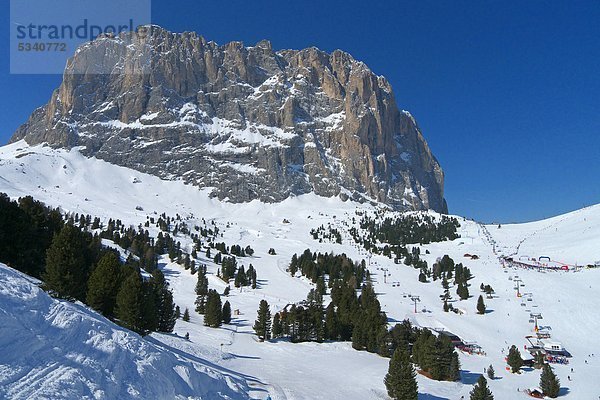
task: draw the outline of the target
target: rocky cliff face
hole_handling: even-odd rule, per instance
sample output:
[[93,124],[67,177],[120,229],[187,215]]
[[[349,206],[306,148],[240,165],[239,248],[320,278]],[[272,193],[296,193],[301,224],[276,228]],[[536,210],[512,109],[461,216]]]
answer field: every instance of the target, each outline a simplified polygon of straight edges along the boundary
[[85,146],[84,154],[169,179],[180,178],[196,186],[211,188],[214,196],[234,202],[243,202],[255,199],[270,202],[280,201],[290,196],[309,192],[358,200],[374,199],[398,209],[432,209],[446,213],[443,191],[443,173],[411,115],[398,109],[391,87],[386,79],[371,72],[365,64],[338,50],[328,54],[315,48],[274,51],[268,41],[262,41],[250,48],[237,41],[220,46],[194,33],[174,34],[156,26],[146,27],[143,35],[123,34],[117,37],[101,37],[79,48],[67,65],[62,84],[53,94],[48,104],[36,110],[11,140],[25,139],[30,144],[46,143],[59,147]]

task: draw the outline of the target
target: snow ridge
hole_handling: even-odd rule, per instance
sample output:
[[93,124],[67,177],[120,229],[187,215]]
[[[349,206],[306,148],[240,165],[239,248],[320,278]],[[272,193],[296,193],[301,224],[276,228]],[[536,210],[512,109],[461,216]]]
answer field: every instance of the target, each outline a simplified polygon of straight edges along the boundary
[[50,298],[46,293],[37,287],[35,281],[0,263],[0,346],[3,350],[0,354],[0,397],[15,399],[107,399],[246,399],[247,386],[244,380],[218,371],[208,363],[203,364],[198,358],[193,361],[167,351],[156,344],[117,326],[84,306]]

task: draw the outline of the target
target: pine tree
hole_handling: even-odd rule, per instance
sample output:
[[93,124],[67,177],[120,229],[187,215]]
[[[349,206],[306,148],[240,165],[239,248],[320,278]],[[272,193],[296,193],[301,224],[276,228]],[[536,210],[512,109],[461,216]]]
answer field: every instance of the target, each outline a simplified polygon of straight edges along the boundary
[[448,369],[448,375],[447,379],[452,381],[456,381],[460,380],[460,362],[458,356],[458,354],[454,351],[453,350],[451,357],[450,363]]
[[86,297],[86,302],[89,306],[98,311],[108,318],[114,316],[114,310],[116,302],[116,298],[120,288],[121,282],[121,264],[119,258],[113,251],[106,253],[100,260],[91,275],[88,281],[88,289]]
[[295,276],[295,275],[298,270],[298,258],[297,254],[294,254],[292,257],[290,265],[288,269],[292,277]]
[[325,318],[325,339],[336,340],[339,338],[339,323],[337,314],[333,302],[328,305],[326,309]]
[[507,361],[508,364],[511,368],[512,373],[514,373],[518,372],[523,365],[523,361],[521,357],[520,353],[518,349],[515,345],[512,345],[510,349],[508,354]]
[[271,319],[271,315],[269,305],[266,300],[261,300],[259,306],[257,318],[253,327],[255,332],[261,341],[270,339]]
[[486,308],[483,297],[482,295],[479,295],[477,305],[477,310],[479,314],[485,314]]
[[142,279],[140,273],[133,273],[124,281],[116,297],[116,306],[115,313],[119,323],[126,328],[142,334],[146,334],[144,314],[144,289]]
[[281,322],[281,318],[279,313],[276,313],[273,318],[272,335],[273,338],[278,338],[282,336],[283,334],[283,327]]
[[142,304],[142,318],[143,328],[146,333],[158,330],[159,318],[159,306],[160,298],[156,292],[152,282],[153,278],[149,281],[142,280],[143,299]]
[[175,315],[176,319],[179,319],[181,316],[180,307],[177,305],[175,308]]
[[448,290],[449,288],[449,284],[447,280],[445,275],[444,274],[442,281],[442,286],[444,290]]
[[222,308],[220,296],[215,289],[211,289],[208,293],[206,304],[206,311],[204,317],[204,325],[210,327],[217,328],[222,325]]
[[257,287],[257,274],[255,269],[252,269],[251,280],[251,287],[252,289],[256,289]]
[[373,287],[370,283],[363,285],[359,299],[359,308],[353,314],[354,326],[352,332],[352,347],[358,350],[366,350],[370,352],[376,352],[379,346],[378,341],[386,334],[387,318],[383,312],[381,312],[381,307]]
[[246,286],[247,282],[247,279],[244,267],[243,265],[239,267],[239,268],[236,275],[235,274],[234,286],[238,288],[242,286]]
[[184,313],[182,319],[183,321],[188,322],[190,321],[190,316],[188,308],[186,306],[186,310],[185,308]]
[[223,323],[228,324],[231,322],[231,306],[229,302],[230,301],[225,301],[225,302],[222,309],[222,319]]
[[160,332],[172,332],[176,321],[176,316],[175,305],[173,299],[173,295],[165,279],[163,273],[157,269],[152,272],[151,284],[154,296],[156,306],[155,310],[157,317],[156,330]]
[[195,303],[196,307],[195,308],[196,312],[200,314],[205,314],[206,310],[206,296],[197,296]]
[[65,224],[58,234],[53,239],[51,245],[47,250],[46,263],[46,271],[42,275],[44,282],[44,288],[54,295],[61,298],[84,301],[85,300],[88,275],[88,267],[86,256],[87,244],[82,233],[75,227],[69,224]]
[[534,356],[534,368],[539,369],[540,369],[544,366],[545,362],[544,354],[541,352],[536,352]]
[[495,371],[491,363],[487,369],[487,373],[488,377],[490,380],[494,380],[495,378]]
[[197,297],[195,301],[196,308],[194,309],[200,314],[204,314],[206,309],[206,297],[208,293],[208,280],[206,276],[206,267],[202,265],[198,269],[198,278],[195,290]]
[[457,294],[461,300],[464,300],[469,298],[469,293],[468,288],[466,284],[462,282],[458,283]]
[[558,397],[560,389],[560,382],[553,371],[552,367],[548,364],[545,364],[543,367],[540,379],[540,387],[544,395],[549,397],[554,398]]
[[409,357],[408,351],[402,347],[398,346],[396,349],[389,363],[388,373],[386,375],[384,381],[388,394],[393,400],[417,400],[418,396],[418,388],[416,380],[416,373]]
[[316,291],[322,299],[323,297],[326,293],[326,287],[325,283],[324,278],[322,275],[318,280],[316,286]]
[[447,300],[444,300],[443,307],[443,311],[445,312],[449,312],[450,309]]
[[449,380],[453,381],[457,379],[460,367],[457,355],[454,350],[454,347],[447,335],[440,335],[434,342],[434,347],[429,355],[425,355],[431,357],[431,363],[428,369],[433,379],[438,380]]
[[491,391],[487,386],[487,381],[483,375],[479,377],[477,384],[474,387],[470,394],[470,400],[493,400],[494,398]]
[[308,305],[305,309],[306,313],[307,335],[307,340],[321,342],[324,340],[325,334],[324,318],[323,301],[322,297],[315,289],[311,289],[307,298]]

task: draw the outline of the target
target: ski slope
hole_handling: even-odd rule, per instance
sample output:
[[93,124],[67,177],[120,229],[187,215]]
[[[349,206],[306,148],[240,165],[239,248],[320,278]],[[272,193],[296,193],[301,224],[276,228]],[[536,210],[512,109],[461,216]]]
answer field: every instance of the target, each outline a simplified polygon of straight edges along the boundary
[[498,250],[508,256],[538,258],[543,255],[564,264],[584,266],[600,261],[600,205],[595,205],[544,220],[529,223],[501,225],[499,229],[497,225],[488,225],[487,227],[492,237],[502,245]]
[[[173,335],[152,335],[146,342],[171,352],[173,356],[228,371],[242,382],[233,386],[244,388],[252,399],[387,399],[383,380],[389,360],[373,354],[354,351],[348,343],[314,343],[292,344],[284,340],[259,343],[251,331],[259,301],[266,298],[274,313],[290,303],[303,300],[312,286],[306,279],[290,276],[286,269],[292,255],[310,247],[313,251],[345,253],[355,260],[367,258],[366,252],[354,246],[348,233],[357,209],[371,213],[376,207],[309,195],[298,196],[276,204],[259,203],[231,204],[210,199],[205,192],[177,181],[168,181],[83,156],[77,151],[54,150],[43,146],[29,147],[23,141],[0,148],[0,190],[14,198],[27,195],[67,211],[87,213],[104,219],[119,218],[127,224],[138,225],[156,213],[179,214],[191,225],[203,218],[215,222],[223,234],[221,240],[228,244],[250,245],[255,251],[255,255],[238,260],[246,266],[251,262],[258,272],[259,288],[232,289],[227,299],[238,313],[230,324],[216,330],[202,326],[202,316],[194,312],[196,277],[164,257],[159,264],[172,287],[176,303],[191,313],[191,322],[178,321]],[[578,272],[553,271],[549,272],[503,268],[497,256],[513,254],[546,255],[571,265],[581,265],[600,260],[600,207],[596,206],[547,220],[525,224],[484,226],[459,216],[461,239],[421,246],[421,255],[430,265],[446,253],[469,268],[475,277],[470,288],[471,299],[451,303],[464,314],[444,313],[439,298],[443,291],[440,282],[418,283],[418,271],[382,256],[371,256],[369,266],[380,301],[391,323],[408,318],[419,326],[447,330],[481,346],[486,355],[461,354],[462,382],[436,382],[418,375],[420,399],[453,399],[468,398],[470,390],[486,366],[493,365],[498,377],[488,384],[497,399],[529,398],[521,390],[539,384],[539,371],[526,371],[516,376],[505,371],[504,357],[510,344],[516,344],[524,354],[525,336],[533,333],[529,312],[543,313],[541,324],[551,329],[553,340],[560,341],[573,356],[569,365],[555,365],[565,399],[594,399],[600,397],[600,350],[594,336],[600,329],[599,307],[600,269],[583,269]],[[309,230],[329,223],[343,233],[343,244],[320,243],[312,239]],[[493,299],[486,299],[488,313],[483,316],[475,314],[480,283],[491,284],[496,293]],[[222,292],[226,284],[215,276],[218,267],[199,252],[199,262],[207,263],[210,287]],[[525,296],[517,299],[514,288],[515,275],[523,281]],[[2,362],[4,372],[19,369],[16,360]],[[191,249],[190,237],[180,236],[182,248]],[[417,314],[409,295],[420,296]],[[466,253],[479,255],[477,260],[463,257]],[[389,275],[384,283],[381,268],[386,268]],[[272,246],[278,254],[273,256],[266,253]],[[180,338],[187,333],[191,336],[189,342]]]

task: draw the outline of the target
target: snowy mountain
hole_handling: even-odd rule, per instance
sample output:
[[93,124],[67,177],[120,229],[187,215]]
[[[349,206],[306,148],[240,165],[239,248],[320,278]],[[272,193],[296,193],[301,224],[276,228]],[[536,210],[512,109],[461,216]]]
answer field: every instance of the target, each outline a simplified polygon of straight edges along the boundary
[[220,46],[194,33],[175,34],[156,26],[141,28],[141,32],[101,37],[80,47],[67,64],[62,83],[45,106],[35,110],[27,122],[13,135],[12,142],[24,139],[30,144],[48,143],[54,147],[70,148],[83,145],[82,153],[166,179],[179,179],[202,188],[209,188],[211,196],[234,202],[246,202],[257,198],[264,202],[278,202],[291,196],[312,193],[327,197],[338,196],[363,201],[377,200],[399,210],[432,209],[443,213],[447,208],[443,196],[443,171],[430,150],[415,120],[408,112],[399,110],[390,83],[347,53],[337,50],[329,54],[315,48],[275,51],[267,40],[248,48],[238,41]]
[[[314,285],[305,278],[291,276],[286,270],[292,255],[310,247],[313,251],[345,253],[355,260],[367,259],[378,297],[391,325],[408,318],[417,326],[452,332],[468,343],[479,345],[485,354],[460,353],[461,382],[440,382],[418,375],[419,399],[467,399],[475,381],[492,364],[498,377],[488,383],[496,399],[529,398],[519,390],[538,385],[540,372],[526,367],[520,375],[504,370],[507,348],[514,343],[525,356],[526,336],[534,335],[530,314],[542,313],[541,326],[572,355],[567,364],[553,365],[561,381],[561,397],[573,399],[595,399],[599,393],[600,355],[594,334],[600,329],[596,311],[599,307],[600,268],[582,268],[600,259],[600,205],[542,221],[510,225],[484,225],[459,217],[458,240],[420,245],[422,258],[431,265],[445,253],[472,270],[471,299],[450,301],[460,313],[444,313],[440,299],[443,290],[439,281],[418,282],[419,271],[382,255],[371,255],[353,241],[348,229],[356,226],[356,212],[377,216],[382,207],[307,194],[271,204],[256,200],[240,204],[222,202],[180,180],[167,180],[83,155],[78,148],[67,150],[19,142],[0,148],[0,191],[14,198],[27,195],[68,212],[87,213],[105,220],[113,217],[135,226],[158,214],[179,215],[191,226],[204,218],[219,227],[227,244],[250,245],[256,253],[242,262],[251,262],[258,272],[259,288],[233,288],[227,299],[237,312],[231,323],[218,329],[203,327],[202,316],[193,312],[196,277],[164,256],[159,263],[173,290],[176,303],[192,310],[190,322],[178,321],[173,335],[152,335],[145,339],[119,328],[81,305],[52,301],[29,280],[5,267],[0,267],[0,324],[2,348],[17,348],[21,353],[0,353],[2,396],[13,398],[53,398],[63,392],[65,398],[100,397],[132,387],[131,398],[172,398],[176,395],[210,398],[220,392],[222,396],[282,399],[387,399],[383,380],[389,360],[371,353],[355,351],[348,342],[294,344],[282,339],[259,343],[251,330],[260,299],[267,299],[273,312],[304,299]],[[569,267],[566,271],[503,265],[501,256],[528,259],[544,256]],[[324,224],[341,230],[342,244],[314,240],[309,231]],[[227,284],[216,276],[218,265],[200,253],[197,260],[207,264],[209,285],[221,293]],[[475,313],[480,282],[493,286],[495,295],[485,300],[488,310],[484,316]],[[177,238],[188,252],[193,244],[189,237],[181,234]],[[417,314],[410,296],[419,296]],[[516,296],[515,281],[519,278],[521,298]],[[276,255],[268,255],[269,248],[276,249]],[[150,227],[153,236],[159,229]],[[399,215],[388,210],[385,215]],[[188,332],[189,341],[182,338]]]

